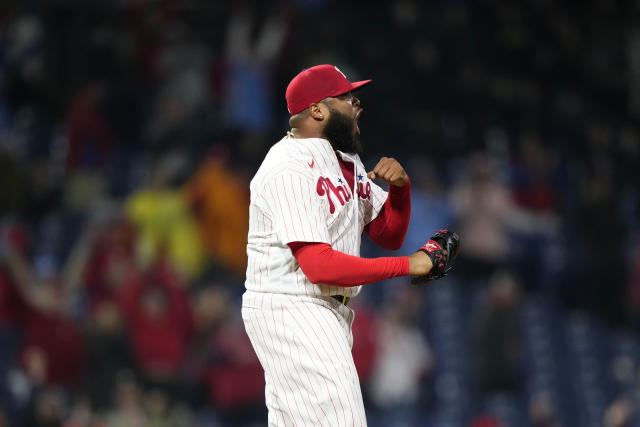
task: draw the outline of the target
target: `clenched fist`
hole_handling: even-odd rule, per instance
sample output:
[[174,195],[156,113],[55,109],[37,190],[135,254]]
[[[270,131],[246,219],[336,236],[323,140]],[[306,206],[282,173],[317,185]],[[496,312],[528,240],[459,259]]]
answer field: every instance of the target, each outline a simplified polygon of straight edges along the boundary
[[367,173],[368,179],[376,179],[395,186],[401,187],[407,184],[409,179],[404,169],[398,161],[393,158],[382,157],[373,170]]

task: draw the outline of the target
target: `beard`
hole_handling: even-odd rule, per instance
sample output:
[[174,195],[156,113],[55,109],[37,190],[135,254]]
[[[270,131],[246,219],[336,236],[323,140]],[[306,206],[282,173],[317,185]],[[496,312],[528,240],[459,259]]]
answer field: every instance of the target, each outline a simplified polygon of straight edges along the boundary
[[355,133],[354,119],[347,115],[341,113],[334,109],[330,109],[331,113],[322,132],[324,138],[328,140],[334,149],[351,154],[362,154],[363,148],[359,134]]

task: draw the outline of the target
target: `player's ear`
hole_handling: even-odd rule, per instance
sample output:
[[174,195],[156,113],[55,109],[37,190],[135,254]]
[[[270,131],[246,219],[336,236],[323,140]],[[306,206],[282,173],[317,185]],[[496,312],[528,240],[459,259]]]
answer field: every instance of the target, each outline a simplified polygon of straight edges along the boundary
[[317,121],[323,121],[327,115],[322,106],[322,103],[312,103],[309,107],[309,112],[312,118]]

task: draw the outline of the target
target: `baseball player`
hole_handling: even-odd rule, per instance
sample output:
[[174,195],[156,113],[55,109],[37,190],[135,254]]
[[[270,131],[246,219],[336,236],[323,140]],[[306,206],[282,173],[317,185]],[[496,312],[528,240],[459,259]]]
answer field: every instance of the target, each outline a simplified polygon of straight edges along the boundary
[[[248,264],[242,308],[245,328],[265,372],[266,387],[265,394],[269,425],[342,426],[365,426],[366,421],[360,386],[351,351],[354,313],[347,303],[360,292],[362,285],[398,276],[411,275],[424,282],[444,276],[459,248],[459,237],[449,230],[440,230],[417,252],[408,256],[367,259],[359,257],[361,236],[364,231],[376,244],[388,249],[398,249],[403,243],[410,217],[410,181],[402,166],[394,159],[383,157],[372,171],[367,172],[361,161],[358,120],[363,110],[353,91],[372,81],[350,82],[338,68],[332,65],[319,65],[304,70],[292,79],[286,91],[291,130],[271,148],[251,182],[250,222],[247,247]],[[388,194],[373,181],[389,184]]]

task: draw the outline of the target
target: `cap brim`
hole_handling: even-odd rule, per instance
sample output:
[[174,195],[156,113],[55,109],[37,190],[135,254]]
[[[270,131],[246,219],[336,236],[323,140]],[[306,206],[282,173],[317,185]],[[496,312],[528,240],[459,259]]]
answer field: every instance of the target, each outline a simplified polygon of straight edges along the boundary
[[357,89],[371,82],[373,80],[371,79],[367,79],[369,80],[360,81],[351,83],[351,89],[352,91]]

